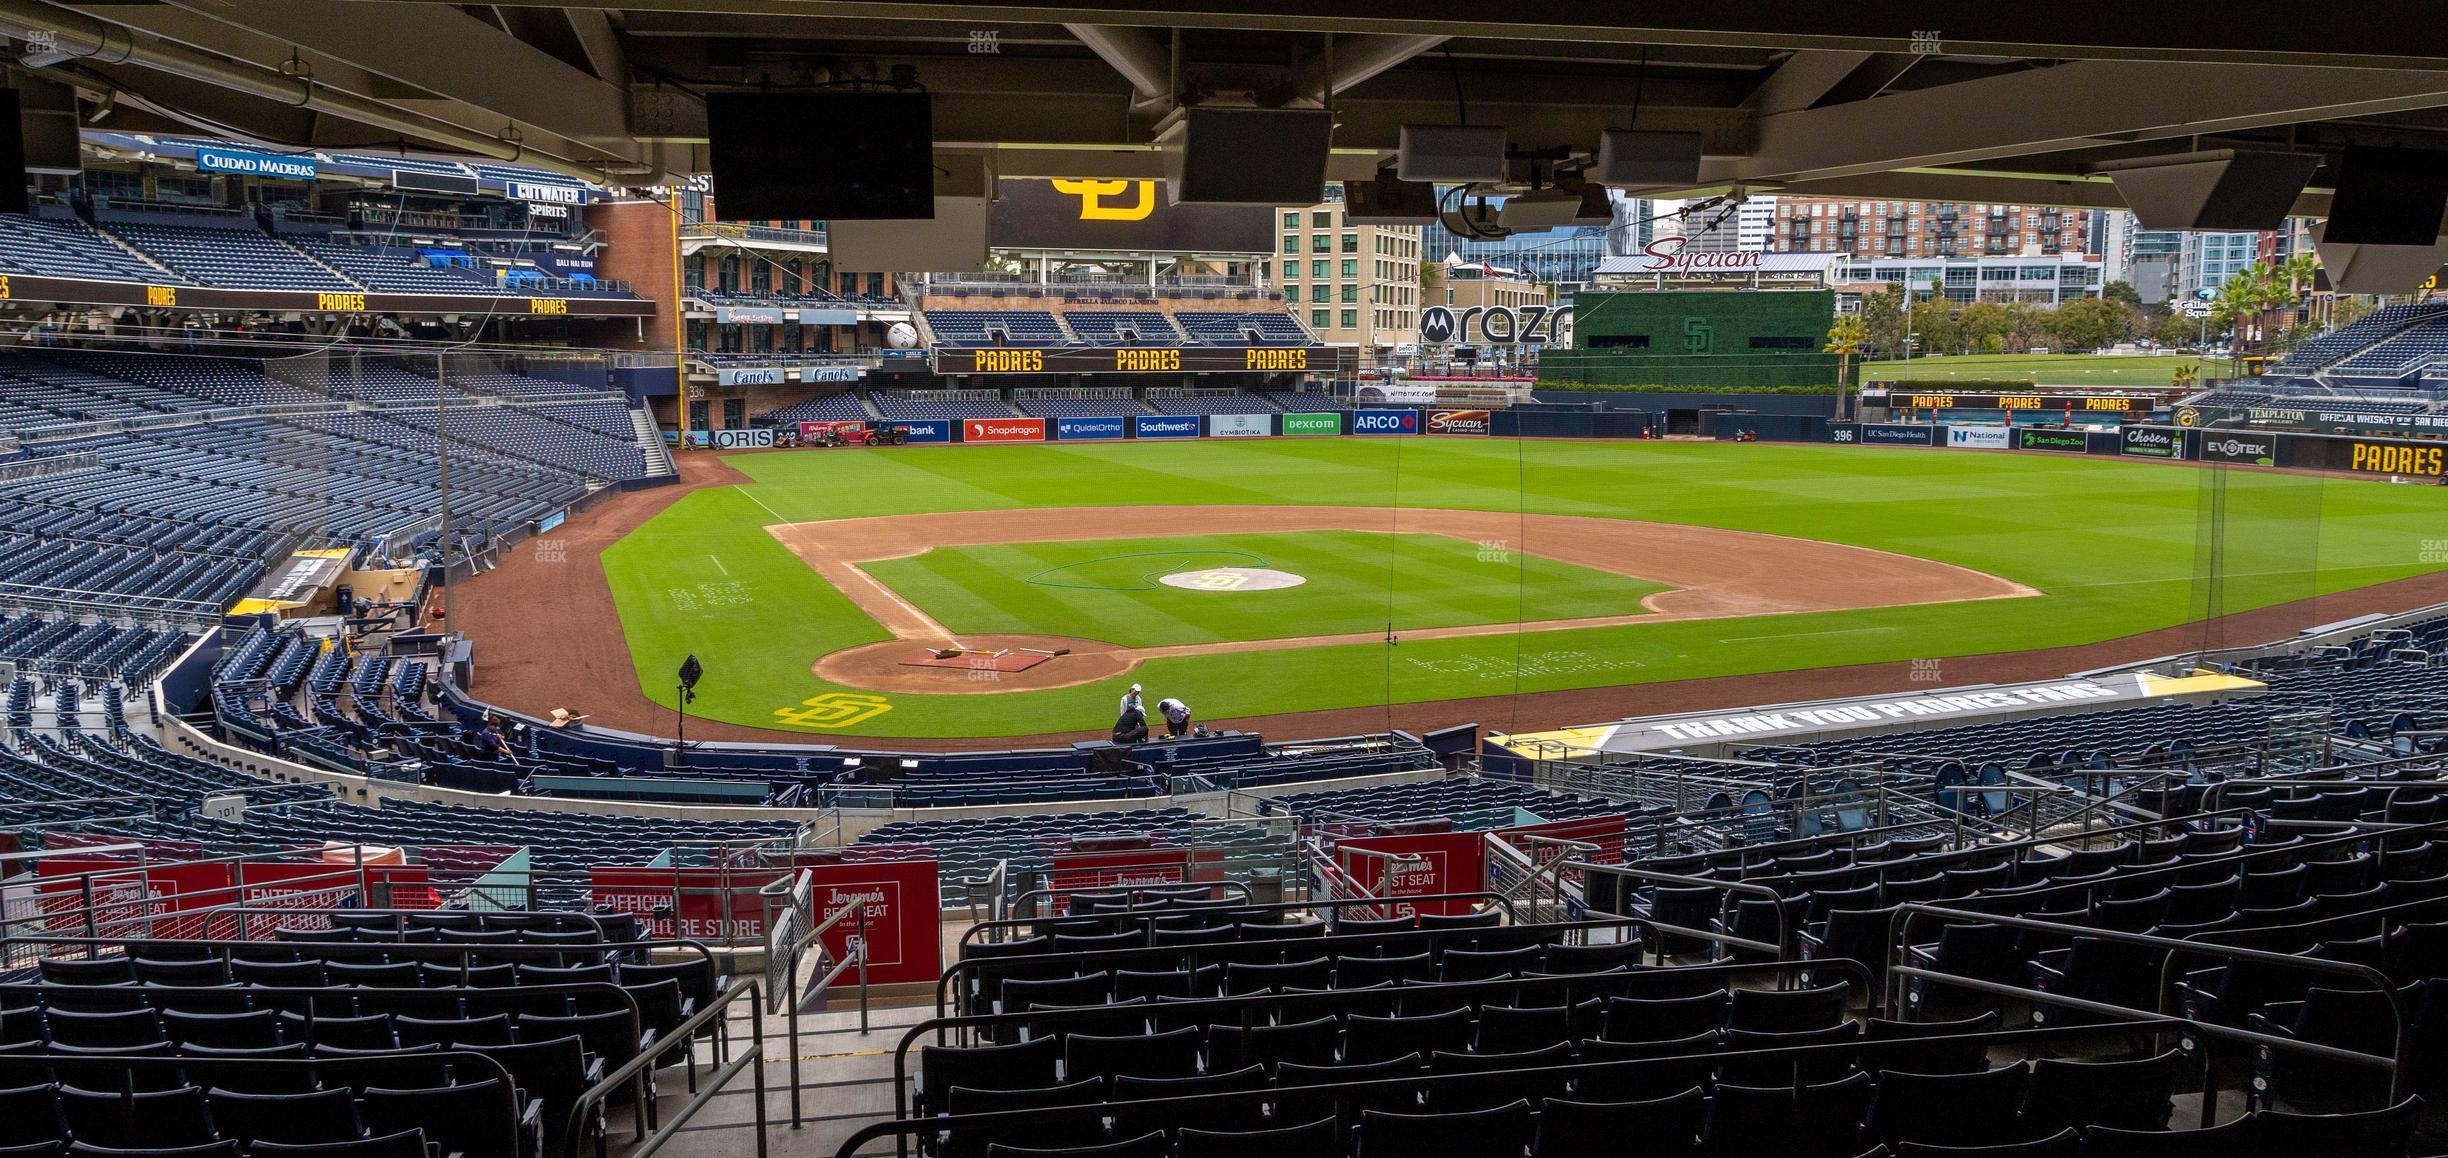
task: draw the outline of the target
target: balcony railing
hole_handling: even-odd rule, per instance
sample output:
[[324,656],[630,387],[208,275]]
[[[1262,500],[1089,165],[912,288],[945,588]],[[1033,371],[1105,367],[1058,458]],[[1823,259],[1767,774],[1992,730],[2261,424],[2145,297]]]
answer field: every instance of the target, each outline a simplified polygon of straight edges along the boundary
[[681,240],[721,239],[736,242],[763,242],[815,246],[828,246],[828,236],[825,231],[769,226],[728,223],[701,223],[682,227]]

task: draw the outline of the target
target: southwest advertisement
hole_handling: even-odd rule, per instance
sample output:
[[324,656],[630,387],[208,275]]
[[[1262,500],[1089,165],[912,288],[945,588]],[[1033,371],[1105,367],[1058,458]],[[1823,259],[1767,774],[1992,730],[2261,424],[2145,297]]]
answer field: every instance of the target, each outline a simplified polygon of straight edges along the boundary
[[1200,417],[1195,415],[1163,415],[1159,416],[1134,416],[1133,421],[1133,436],[1139,438],[1196,438],[1202,434],[1202,422]]

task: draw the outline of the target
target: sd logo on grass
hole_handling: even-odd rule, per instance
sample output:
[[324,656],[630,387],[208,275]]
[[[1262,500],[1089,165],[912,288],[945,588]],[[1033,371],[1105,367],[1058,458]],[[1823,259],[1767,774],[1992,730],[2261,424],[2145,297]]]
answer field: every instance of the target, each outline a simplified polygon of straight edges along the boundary
[[886,697],[858,693],[830,692],[808,698],[796,707],[775,710],[774,715],[778,722],[791,726],[807,728],[843,728],[866,722],[892,709]]
[[1232,590],[1246,585],[1249,581],[1247,576],[1227,569],[1192,573],[1181,577],[1181,586],[1204,590]]

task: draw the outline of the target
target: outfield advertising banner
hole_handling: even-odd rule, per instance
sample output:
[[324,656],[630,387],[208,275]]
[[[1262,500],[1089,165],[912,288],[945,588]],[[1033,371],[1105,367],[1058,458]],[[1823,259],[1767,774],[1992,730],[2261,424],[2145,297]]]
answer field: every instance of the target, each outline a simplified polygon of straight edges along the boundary
[[1039,418],[1015,418],[971,418],[963,420],[962,441],[975,443],[1045,442],[1047,435],[1046,420]]
[[1139,438],[1198,438],[1202,431],[1202,424],[1198,415],[1160,415],[1156,416],[1137,416],[1133,418],[1133,436]]
[[911,443],[947,443],[953,440],[949,420],[931,420],[894,420],[881,425],[902,429],[905,434],[905,441]]
[[1269,415],[1256,413],[1227,413],[1207,415],[1207,436],[1221,438],[1267,437],[1272,434],[1272,423]]
[[1054,435],[1058,441],[1123,439],[1126,435],[1127,423],[1123,417],[1064,417],[1055,420]]
[[856,439],[862,438],[868,430],[864,421],[844,420],[840,421],[806,421],[798,424],[799,435],[803,442],[812,442],[828,433],[839,433],[843,438]]
[[1988,449],[2006,449],[2011,445],[2010,432],[2005,426],[1948,426],[1946,445],[1953,448]]
[[2177,428],[2138,426],[2126,426],[2121,430],[2122,442],[2121,452],[2125,455],[2169,459],[2181,458],[2183,449],[2183,432]]
[[2321,438],[2301,437],[2286,439],[2284,461],[2287,465],[2348,472],[2429,478],[2448,478],[2448,443],[2395,441],[2364,438]]
[[1349,418],[1349,433],[1356,435],[1394,435],[1415,434],[1419,432],[1419,412],[1412,410],[1361,409],[1352,411]]
[[716,449],[754,449],[769,448],[774,445],[774,432],[771,428],[758,427],[754,428],[727,428],[710,431],[711,445]]
[[1464,435],[1485,435],[1491,433],[1491,418],[1487,410],[1432,410],[1425,413],[1425,432],[1431,434]]
[[2214,430],[2202,433],[2198,455],[2201,461],[2209,462],[2271,466],[2277,465],[2279,436],[2273,433],[2254,431]]
[[1343,415],[1338,412],[1320,413],[1287,413],[1281,416],[1281,434],[1288,437],[1321,436],[1340,435],[1343,431]]
[[1931,446],[1935,443],[1934,433],[1938,428],[1928,424],[1864,423],[1859,425],[1859,442],[1863,445]]
[[2088,440],[2084,431],[2026,427],[2016,429],[2015,448],[2020,450],[2074,453],[2087,453]]

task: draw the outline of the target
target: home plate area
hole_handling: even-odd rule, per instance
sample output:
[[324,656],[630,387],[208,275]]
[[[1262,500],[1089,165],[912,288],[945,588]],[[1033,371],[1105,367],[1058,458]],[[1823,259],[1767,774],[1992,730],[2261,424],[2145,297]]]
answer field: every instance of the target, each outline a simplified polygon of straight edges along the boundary
[[1168,586],[1197,591],[1221,592],[1278,590],[1299,586],[1308,582],[1304,576],[1271,568],[1239,567],[1216,567],[1175,573],[1161,576],[1159,582]]

